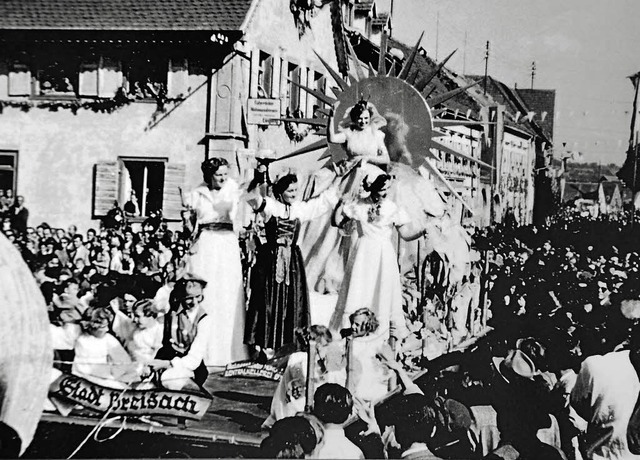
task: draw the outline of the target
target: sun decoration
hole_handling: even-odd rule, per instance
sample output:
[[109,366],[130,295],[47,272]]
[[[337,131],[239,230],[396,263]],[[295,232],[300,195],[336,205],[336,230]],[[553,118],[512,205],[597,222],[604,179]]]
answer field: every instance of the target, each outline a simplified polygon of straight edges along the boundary
[[[431,110],[477,84],[478,82],[432,97],[428,92],[429,104],[422,93],[408,81],[409,73],[416,57],[422,38],[422,34],[400,71],[396,75],[395,62],[388,71],[386,65],[387,37],[383,35],[377,71],[370,66],[367,74],[358,61],[350,41],[346,39],[348,50],[353,64],[348,78],[344,78],[317,53],[315,54],[335,81],[336,86],[331,89],[333,96],[297,83],[290,81],[323,103],[334,108],[338,102],[334,120],[337,124],[347,115],[347,111],[363,96],[376,107],[378,111],[387,121],[387,126],[383,130],[394,130],[393,137],[387,131],[387,141],[391,136],[398,142],[397,146],[389,145],[389,153],[392,160],[409,164],[422,175],[431,174],[438,178],[457,199],[471,212],[470,208],[431,160],[439,159],[431,150],[437,150],[480,165],[489,168],[493,167],[442,142],[438,139],[448,135],[439,128],[469,124],[483,124],[481,121],[464,122],[459,120],[441,119],[433,118],[445,110]],[[328,149],[324,157],[330,161],[336,161],[345,155],[340,146],[330,145],[324,138],[275,160],[278,161],[321,149]],[[330,109],[326,107],[316,110],[316,118],[280,118],[281,121],[312,125],[320,128],[315,134],[326,136],[327,119]],[[452,53],[438,65],[434,73],[421,85],[424,89],[439,73],[454,53]]]

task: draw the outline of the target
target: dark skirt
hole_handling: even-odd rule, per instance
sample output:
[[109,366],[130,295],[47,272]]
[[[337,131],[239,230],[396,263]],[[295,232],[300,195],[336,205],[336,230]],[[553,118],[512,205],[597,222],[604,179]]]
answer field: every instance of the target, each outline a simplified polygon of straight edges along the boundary
[[246,344],[258,345],[264,348],[280,349],[283,345],[296,343],[296,330],[310,326],[309,299],[306,276],[301,252],[297,244],[291,247],[290,261],[288,267],[288,281],[277,282],[276,278],[277,270],[277,245],[265,245],[258,250],[256,261],[251,273],[251,295],[246,319],[245,334],[244,340]]

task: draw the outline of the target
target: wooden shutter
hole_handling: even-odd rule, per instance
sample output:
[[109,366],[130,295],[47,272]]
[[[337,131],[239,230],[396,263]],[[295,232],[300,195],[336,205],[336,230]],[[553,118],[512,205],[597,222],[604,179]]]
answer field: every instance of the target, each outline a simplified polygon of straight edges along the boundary
[[95,165],[93,204],[93,217],[97,218],[106,216],[107,212],[113,207],[113,203],[118,199],[118,163],[114,161],[112,162],[100,162]]
[[183,98],[188,94],[189,88],[189,77],[187,63],[186,59],[182,58],[183,59],[171,59],[169,62],[169,69],[167,79],[167,97],[173,99],[180,97]]
[[270,57],[266,58],[264,62],[263,88],[266,94],[266,97],[271,98],[273,93],[273,81],[274,59],[271,55]]
[[300,88],[292,83],[300,84],[301,78],[301,67],[297,66],[291,73],[291,80],[290,99],[290,103],[289,107],[292,113],[300,107]]
[[79,85],[79,96],[88,96],[93,97],[98,96],[98,78],[99,64],[96,62],[86,62],[80,64]]
[[9,72],[9,96],[31,96],[31,73],[27,65],[18,63],[15,63],[11,65]]
[[104,98],[113,98],[116,94],[119,88],[123,86],[123,75],[120,62],[111,58],[103,57],[100,62],[98,96]]
[[163,192],[163,217],[170,220],[180,220],[181,216],[182,202],[179,188],[184,188],[185,172],[185,164],[167,163],[165,166],[165,176]]

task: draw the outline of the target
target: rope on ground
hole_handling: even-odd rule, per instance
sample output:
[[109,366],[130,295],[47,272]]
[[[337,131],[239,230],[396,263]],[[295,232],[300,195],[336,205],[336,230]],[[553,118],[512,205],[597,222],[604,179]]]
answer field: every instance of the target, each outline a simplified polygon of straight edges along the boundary
[[105,422],[107,418],[113,409],[116,405],[115,403],[119,401],[120,399],[129,388],[131,384],[127,384],[124,389],[120,392],[118,396],[114,402],[105,413],[98,423],[89,433],[82,441],[77,447],[66,459],[70,459],[75,456],[94,434],[98,432]]
[[[125,416],[116,416],[97,424],[101,426],[95,432],[93,436],[94,441],[100,443],[108,441],[114,439],[118,435],[125,429],[126,425],[127,417]],[[100,434],[101,429],[106,427],[112,422],[119,420],[122,419],[122,422],[120,426],[112,435],[105,438],[98,438],[99,432]]]

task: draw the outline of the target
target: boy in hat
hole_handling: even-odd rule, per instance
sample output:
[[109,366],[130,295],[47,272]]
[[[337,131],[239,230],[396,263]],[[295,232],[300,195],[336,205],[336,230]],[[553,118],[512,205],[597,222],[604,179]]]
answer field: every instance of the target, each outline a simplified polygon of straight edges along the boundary
[[161,383],[166,389],[180,390],[193,381],[200,386],[204,383],[208,375],[204,361],[206,350],[208,350],[213,328],[211,316],[207,315],[200,305],[203,299],[203,290],[206,285],[205,281],[194,276],[187,275],[177,282],[170,298],[170,310],[166,315],[164,321],[163,345],[156,356],[156,361],[152,364],[156,367],[168,367],[161,375]]

